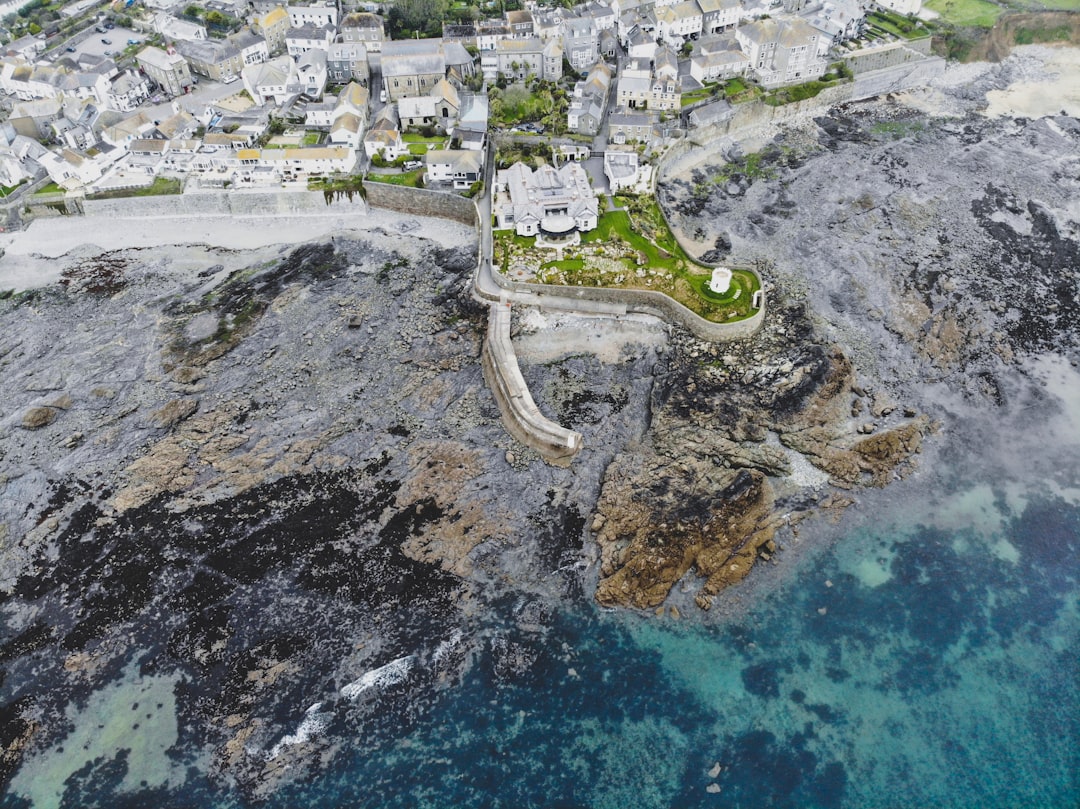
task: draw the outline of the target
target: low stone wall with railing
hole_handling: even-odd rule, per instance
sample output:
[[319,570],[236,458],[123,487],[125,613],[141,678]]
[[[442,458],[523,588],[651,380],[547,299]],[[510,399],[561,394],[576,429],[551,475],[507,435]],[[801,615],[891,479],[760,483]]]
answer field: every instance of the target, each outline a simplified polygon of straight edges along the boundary
[[499,406],[505,427],[518,440],[536,450],[551,464],[567,467],[584,443],[580,433],[563,427],[542,415],[532,398],[517,361],[510,334],[511,309],[508,304],[493,303],[489,308],[488,327],[481,357],[485,378]]
[[[757,332],[763,324],[766,308],[765,294],[762,290],[759,310],[749,317],[737,321],[722,323],[706,320],[664,293],[650,290],[551,285],[513,281],[493,266],[491,276],[501,288],[511,291],[530,294],[535,300],[535,305],[544,306],[548,300],[552,308],[590,310],[589,303],[606,305],[599,308],[591,308],[595,312],[613,313],[612,306],[626,313],[648,314],[683,326],[700,339],[718,342],[730,341],[748,338]],[[762,279],[756,270],[742,267],[755,276],[760,284]],[[578,307],[573,305],[579,302],[586,305]]]

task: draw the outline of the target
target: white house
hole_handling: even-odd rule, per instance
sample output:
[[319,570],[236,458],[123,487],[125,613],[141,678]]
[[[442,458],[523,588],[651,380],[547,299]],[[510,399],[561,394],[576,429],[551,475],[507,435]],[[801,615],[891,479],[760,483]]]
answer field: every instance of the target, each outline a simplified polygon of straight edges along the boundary
[[499,229],[514,228],[517,235],[528,236],[543,235],[559,239],[574,230],[584,232],[596,228],[598,220],[598,201],[590,185],[585,171],[577,162],[570,162],[557,169],[548,164],[534,170],[519,161],[507,169],[497,172],[495,208]]
[[272,101],[276,104],[282,104],[291,97],[299,94],[300,90],[298,69],[296,64],[290,56],[283,55],[264,63],[245,67],[241,73],[244,86],[253,99],[260,105]]
[[456,190],[467,189],[481,178],[483,169],[483,156],[481,152],[472,150],[431,150],[424,155],[425,173],[425,184],[451,183]]
[[796,17],[782,20],[770,18],[757,20],[740,26],[735,33],[736,38],[749,61],[749,72],[764,86],[773,87],[816,79],[826,70],[827,63],[819,49],[823,45],[826,53],[829,44],[820,33],[802,19]]

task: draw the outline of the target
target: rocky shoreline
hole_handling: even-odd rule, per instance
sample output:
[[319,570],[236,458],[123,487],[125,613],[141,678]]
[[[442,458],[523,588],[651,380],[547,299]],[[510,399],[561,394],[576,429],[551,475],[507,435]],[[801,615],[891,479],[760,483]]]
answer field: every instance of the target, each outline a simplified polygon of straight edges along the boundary
[[[1008,84],[1018,68],[1007,64],[984,73],[977,88],[947,86],[961,117],[929,117],[902,98],[841,108],[775,134],[756,167],[706,162],[662,180],[659,196],[675,227],[714,257],[759,260],[769,267],[770,315],[754,339],[714,345],[646,317],[611,321],[524,312],[513,323],[522,372],[542,412],[584,433],[585,447],[569,469],[553,468],[505,434],[479,365],[485,311],[468,294],[475,246],[393,230],[341,233],[286,250],[75,251],[51,260],[60,282],[0,300],[0,367],[8,397],[0,432],[0,608],[4,615],[0,781],[27,795],[34,765],[52,768],[42,805],[89,804],[89,784],[126,778],[125,737],[96,733],[91,694],[170,693],[131,723],[159,727],[167,755],[145,790],[164,789],[190,767],[256,801],[329,765],[348,738],[409,728],[480,660],[494,682],[525,678],[538,660],[553,604],[590,601],[681,614],[693,605],[716,611],[757,560],[777,564],[807,516],[841,512],[865,490],[909,474],[951,416],[933,392],[941,388],[990,408],[1009,393],[1000,380],[1034,352],[1057,353],[1076,363],[1080,234],[1075,211],[1080,128],[1076,118],[992,119],[977,114],[978,94]],[[87,739],[85,751],[63,749],[73,733]],[[510,615],[511,631],[490,618]]]

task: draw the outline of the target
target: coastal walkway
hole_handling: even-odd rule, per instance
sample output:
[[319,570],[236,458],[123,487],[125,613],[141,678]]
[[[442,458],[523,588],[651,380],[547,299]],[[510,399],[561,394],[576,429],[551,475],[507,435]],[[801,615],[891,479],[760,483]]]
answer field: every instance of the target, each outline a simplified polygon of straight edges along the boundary
[[584,443],[580,433],[563,427],[547,418],[541,413],[532,398],[517,361],[510,334],[511,312],[510,303],[495,303],[490,306],[488,326],[481,357],[484,376],[498,403],[507,430],[521,442],[537,450],[551,464],[567,467]]

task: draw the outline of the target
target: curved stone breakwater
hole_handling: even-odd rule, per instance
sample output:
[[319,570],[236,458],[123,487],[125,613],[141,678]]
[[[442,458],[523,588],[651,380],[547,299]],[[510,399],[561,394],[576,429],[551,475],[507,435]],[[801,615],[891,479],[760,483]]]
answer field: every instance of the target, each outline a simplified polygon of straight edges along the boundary
[[560,426],[544,416],[537,407],[521,374],[510,336],[510,304],[492,304],[488,311],[488,326],[483,348],[482,361],[485,377],[492,392],[499,404],[504,423],[513,436],[524,444],[537,450],[548,462],[566,467],[583,446],[581,433]]

